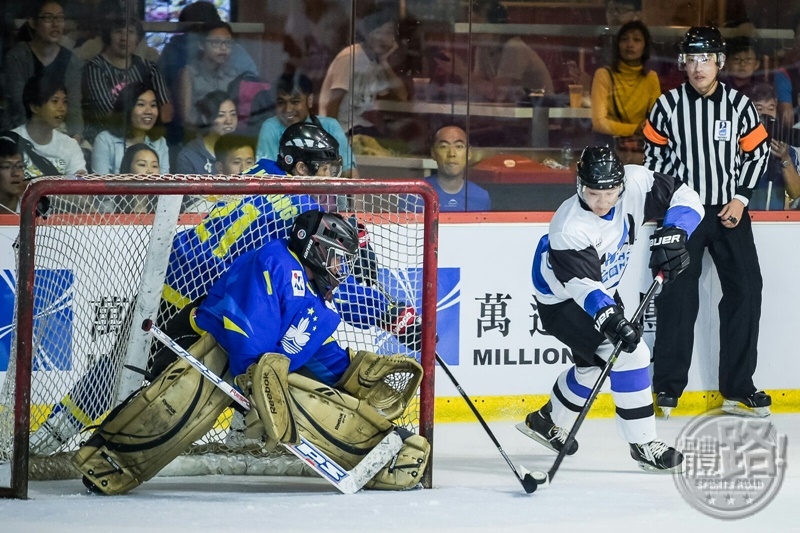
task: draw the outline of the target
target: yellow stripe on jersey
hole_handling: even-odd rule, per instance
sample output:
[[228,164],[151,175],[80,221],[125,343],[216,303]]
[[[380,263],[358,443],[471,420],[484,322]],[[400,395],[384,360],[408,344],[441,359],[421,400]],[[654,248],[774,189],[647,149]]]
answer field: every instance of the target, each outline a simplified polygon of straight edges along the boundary
[[235,332],[240,333],[246,337],[249,338],[248,336],[241,328],[228,318],[223,316],[223,323],[224,329]]
[[73,402],[68,393],[62,400],[61,403],[69,410],[70,414],[84,426],[88,426],[93,423],[93,419],[88,415]]
[[162,294],[162,298],[169,303],[179,309],[182,309],[191,303],[191,300],[187,297],[184,296],[176,290],[169,286],[165,284],[163,290]]
[[335,338],[331,336],[322,343],[322,345],[325,345],[332,342],[336,342],[336,340]]
[[230,249],[252,223],[258,218],[261,213],[256,207],[248,203],[241,204],[242,215],[233,222],[220,239],[218,246],[214,248],[213,253],[216,257],[224,258]]
[[264,270],[266,271],[263,271],[263,276],[265,281],[267,293],[268,295],[272,295],[273,293],[269,271]]
[[205,242],[210,238],[212,234],[206,227],[206,223],[215,219],[227,216],[239,207],[242,201],[243,200],[236,200],[215,208],[211,210],[207,218],[195,228],[196,233],[200,242]]

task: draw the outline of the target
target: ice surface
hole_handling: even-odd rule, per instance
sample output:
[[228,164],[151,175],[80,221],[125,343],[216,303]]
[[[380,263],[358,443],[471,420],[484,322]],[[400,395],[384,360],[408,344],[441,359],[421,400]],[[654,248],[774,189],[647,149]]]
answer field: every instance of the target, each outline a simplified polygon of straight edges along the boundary
[[[587,419],[579,434],[579,453],[566,459],[551,486],[527,495],[479,424],[438,424],[435,437],[434,489],[392,493],[368,491],[349,496],[340,494],[322,480],[305,478],[206,477],[202,478],[156,478],[124,496],[108,497],[86,494],[80,481],[31,482],[29,501],[0,500],[0,533],[37,532],[77,533],[130,531],[169,532],[364,532],[402,531],[410,533],[433,532],[498,532],[575,531],[609,532],[744,531],[798,531],[797,504],[800,500],[800,474],[791,464],[800,440],[800,415],[772,415],[778,432],[788,435],[788,467],[781,491],[768,507],[752,517],[736,521],[723,521],[703,515],[683,500],[670,475],[645,474],[638,469],[610,419]],[[556,456],[514,430],[512,422],[498,422],[490,425],[514,463],[530,469],[548,469]],[[689,417],[658,421],[659,436],[672,444]]]

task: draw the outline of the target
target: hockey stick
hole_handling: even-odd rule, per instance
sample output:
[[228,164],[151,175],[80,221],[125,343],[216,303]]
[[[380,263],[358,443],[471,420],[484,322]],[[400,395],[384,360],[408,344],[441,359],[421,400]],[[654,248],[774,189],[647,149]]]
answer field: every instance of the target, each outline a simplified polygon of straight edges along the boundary
[[[603,369],[583,407],[571,429],[564,445],[559,452],[552,466],[547,473],[539,471],[532,473],[533,478],[541,479],[540,484],[549,484],[554,477],[572,444],[575,440],[576,435],[612,368],[618,358],[622,348],[622,342],[618,342],[614,347],[612,353]],[[662,285],[664,279],[663,273],[659,272],[654,279],[643,299],[630,321],[632,323],[638,322],[643,315],[646,308],[655,295],[657,288]]]
[[[469,397],[465,392],[438,353],[435,353],[436,360],[449,378],[482,426],[485,431],[509,466],[527,494],[533,493],[538,487],[538,485],[545,481],[546,474],[538,472],[531,472],[520,465],[519,472],[504,450],[488,425]],[[537,481],[537,475],[541,475],[541,481]]]
[[[345,494],[352,494],[358,491],[384,467],[399,451],[402,446],[402,440],[396,432],[392,431],[385,437],[351,470],[346,470],[330,458],[316,446],[301,436],[301,443],[296,445],[280,443],[288,450],[307,464],[323,478]],[[250,410],[250,401],[234,387],[226,382],[154,324],[149,318],[142,323],[142,329],[150,333],[198,371],[206,378],[246,410]]]

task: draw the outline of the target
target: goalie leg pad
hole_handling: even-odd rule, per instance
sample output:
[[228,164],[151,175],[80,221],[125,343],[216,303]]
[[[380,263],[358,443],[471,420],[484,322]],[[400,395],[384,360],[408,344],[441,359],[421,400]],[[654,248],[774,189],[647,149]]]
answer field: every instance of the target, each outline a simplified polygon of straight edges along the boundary
[[288,369],[291,361],[284,355],[275,353],[268,353],[261,356],[259,360],[250,366],[245,373],[236,378],[236,383],[249,398],[261,421],[269,439],[283,443],[296,444],[300,443],[288,391]]
[[[189,364],[180,359],[173,363],[150,385],[136,392],[125,402],[113,410],[73,457],[72,462],[83,474],[86,481],[100,491],[109,495],[126,493],[154,476],[195,441],[210,430],[219,416],[231,402],[230,398]],[[217,375],[224,376],[228,369],[228,359],[223,349],[218,346],[211,335],[205,335],[188,350]]]
[[371,406],[385,415],[387,419],[394,420],[402,415],[411,400],[416,394],[423,376],[422,366],[413,358],[401,355],[382,356],[366,351],[360,351],[355,354],[343,376],[335,386],[343,389],[359,399],[363,399]]
[[289,389],[294,405],[297,423],[300,435],[318,447],[341,466],[349,470],[356,465],[394,428],[392,424],[367,404],[341,391],[329,387],[312,379],[294,373],[289,375]]
[[423,436],[412,434],[404,440],[402,447],[396,456],[365,485],[366,488],[378,490],[402,490],[414,487],[420,482],[427,466],[430,453],[430,445]]

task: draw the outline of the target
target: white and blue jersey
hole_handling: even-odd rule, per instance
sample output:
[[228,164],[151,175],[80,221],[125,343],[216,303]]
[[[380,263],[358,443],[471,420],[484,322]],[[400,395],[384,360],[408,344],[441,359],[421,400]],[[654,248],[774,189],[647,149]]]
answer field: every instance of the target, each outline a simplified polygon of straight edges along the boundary
[[697,195],[679,180],[663,174],[653,172],[641,166],[627,165],[625,169],[626,180],[625,189],[615,205],[607,215],[599,218],[575,195],[561,205],[552,218],[548,233],[541,238],[534,256],[532,275],[536,298],[539,303],[552,305],[572,299],[592,317],[603,307],[615,304],[613,296],[628,264],[632,246],[644,221],[664,217],[663,226],[682,228],[689,237],[702,219],[704,211]]

